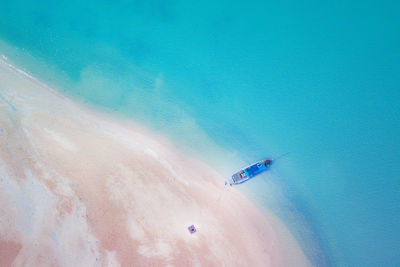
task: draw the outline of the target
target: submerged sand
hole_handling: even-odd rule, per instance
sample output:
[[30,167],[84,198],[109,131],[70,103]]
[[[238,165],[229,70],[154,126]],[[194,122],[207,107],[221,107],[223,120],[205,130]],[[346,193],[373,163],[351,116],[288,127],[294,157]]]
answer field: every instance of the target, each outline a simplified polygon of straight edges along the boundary
[[[310,265],[295,240],[280,221],[271,214],[259,210],[234,188],[223,186],[224,179],[208,166],[179,152],[167,140],[133,124],[90,109],[65,97],[9,64],[5,59],[0,59],[0,266],[230,266],[306,266]],[[196,234],[190,234],[187,227],[193,224],[197,229]]]

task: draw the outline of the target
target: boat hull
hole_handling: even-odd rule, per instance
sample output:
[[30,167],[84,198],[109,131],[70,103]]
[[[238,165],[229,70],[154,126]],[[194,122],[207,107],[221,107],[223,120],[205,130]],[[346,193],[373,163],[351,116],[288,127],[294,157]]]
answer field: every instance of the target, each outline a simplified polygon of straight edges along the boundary
[[229,184],[230,185],[236,185],[241,184],[253,178],[259,174],[267,170],[268,170],[272,163],[272,160],[268,159],[260,161],[259,161],[252,164],[240,170],[231,176],[225,183],[225,185]]

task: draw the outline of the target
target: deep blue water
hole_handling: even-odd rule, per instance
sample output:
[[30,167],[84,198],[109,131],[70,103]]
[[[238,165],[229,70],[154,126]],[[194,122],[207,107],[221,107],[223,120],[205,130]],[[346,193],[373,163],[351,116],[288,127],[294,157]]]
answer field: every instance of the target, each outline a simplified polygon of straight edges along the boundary
[[178,140],[184,147],[192,149],[213,163],[224,176],[236,170],[235,162],[244,163],[290,151],[291,155],[277,162],[272,172],[243,185],[242,189],[261,205],[271,208],[285,221],[302,245],[314,264],[324,266],[400,266],[400,163],[400,62],[399,3],[394,1],[280,1],[241,1],[52,1],[2,0],[0,7],[0,52],[27,70],[67,93],[138,120]]

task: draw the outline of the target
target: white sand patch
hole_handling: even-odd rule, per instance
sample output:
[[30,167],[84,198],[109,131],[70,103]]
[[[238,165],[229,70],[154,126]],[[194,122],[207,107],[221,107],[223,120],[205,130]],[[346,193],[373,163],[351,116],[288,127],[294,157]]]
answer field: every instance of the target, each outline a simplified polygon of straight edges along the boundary
[[76,194],[74,192],[69,185],[65,182],[58,182],[57,184],[56,182],[56,187],[54,191],[58,194],[64,196],[68,197],[72,197]]
[[55,141],[65,149],[70,151],[72,152],[76,152],[77,150],[77,149],[76,145],[67,138],[58,133],[46,128],[44,128],[44,131]]
[[189,182],[183,177],[176,172],[172,166],[168,161],[164,159],[160,159],[159,162],[166,170],[168,170],[171,175],[171,178],[172,182],[179,182],[184,185],[187,186],[189,186]]
[[116,252],[114,251],[110,251],[106,250],[106,265],[104,266],[111,267],[120,267],[121,265],[118,261],[116,257]]
[[116,173],[108,178],[106,182],[107,187],[109,190],[109,198],[126,209],[129,210],[135,205],[133,197],[137,194],[143,194],[145,191],[145,187],[140,178],[133,171],[121,164],[119,164]]
[[169,181],[172,182],[179,182],[187,186],[190,184],[183,178],[179,175],[177,173],[172,166],[166,159],[162,158],[153,150],[149,148],[146,148],[143,150],[144,154],[145,154],[150,156],[157,160],[157,164],[158,163],[160,167],[164,167],[170,174],[170,177]]
[[139,246],[138,251],[141,255],[148,257],[152,257],[157,256],[167,258],[169,258],[172,251],[172,247],[169,244],[162,240],[157,240],[155,246],[153,246],[143,245]]
[[124,146],[129,148],[135,151],[137,151],[142,148],[142,146],[139,142],[135,141],[135,136],[132,136],[130,137],[125,134],[124,134],[121,132],[114,132],[110,129],[106,129],[102,132],[105,133],[106,133],[110,136],[115,140]]
[[145,148],[143,151],[144,153],[158,160],[159,159],[159,155],[153,150],[149,148]]
[[145,238],[145,233],[142,227],[135,219],[131,217],[127,222],[130,235],[132,239],[137,241],[141,241],[143,242]]
[[[51,264],[53,257],[62,266],[69,266],[72,264],[78,266],[93,266],[99,255],[98,249],[96,243],[96,239],[92,236],[85,220],[86,210],[84,206],[75,199],[71,213],[61,215],[57,205],[62,202],[53,194],[33,175],[29,169],[25,169],[26,175],[26,179],[17,183],[6,174],[3,167],[1,170],[0,194],[8,197],[10,207],[6,205],[3,216],[12,213],[16,215],[12,225],[8,225],[0,224],[1,232],[4,230],[9,233],[17,230],[22,236],[22,248],[15,261],[16,266],[26,265],[33,266],[44,248],[50,256],[44,264]],[[71,192],[70,188],[64,191]]]
[[26,179],[19,181],[18,183],[7,174],[2,176],[0,189],[2,195],[6,195],[9,200],[12,204],[12,208],[10,208],[16,212],[16,223],[14,227],[28,237],[35,238],[36,233],[41,231],[40,230],[46,222],[46,216],[50,209],[54,207],[55,199],[53,195],[40,183],[35,179],[30,170],[25,169]]

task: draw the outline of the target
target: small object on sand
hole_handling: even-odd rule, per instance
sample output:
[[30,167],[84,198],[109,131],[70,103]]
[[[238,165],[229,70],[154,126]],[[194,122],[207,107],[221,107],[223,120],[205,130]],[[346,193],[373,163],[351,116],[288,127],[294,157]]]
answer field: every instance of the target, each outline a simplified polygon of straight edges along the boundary
[[197,231],[194,225],[192,225],[188,227],[189,232],[192,234],[193,234]]

